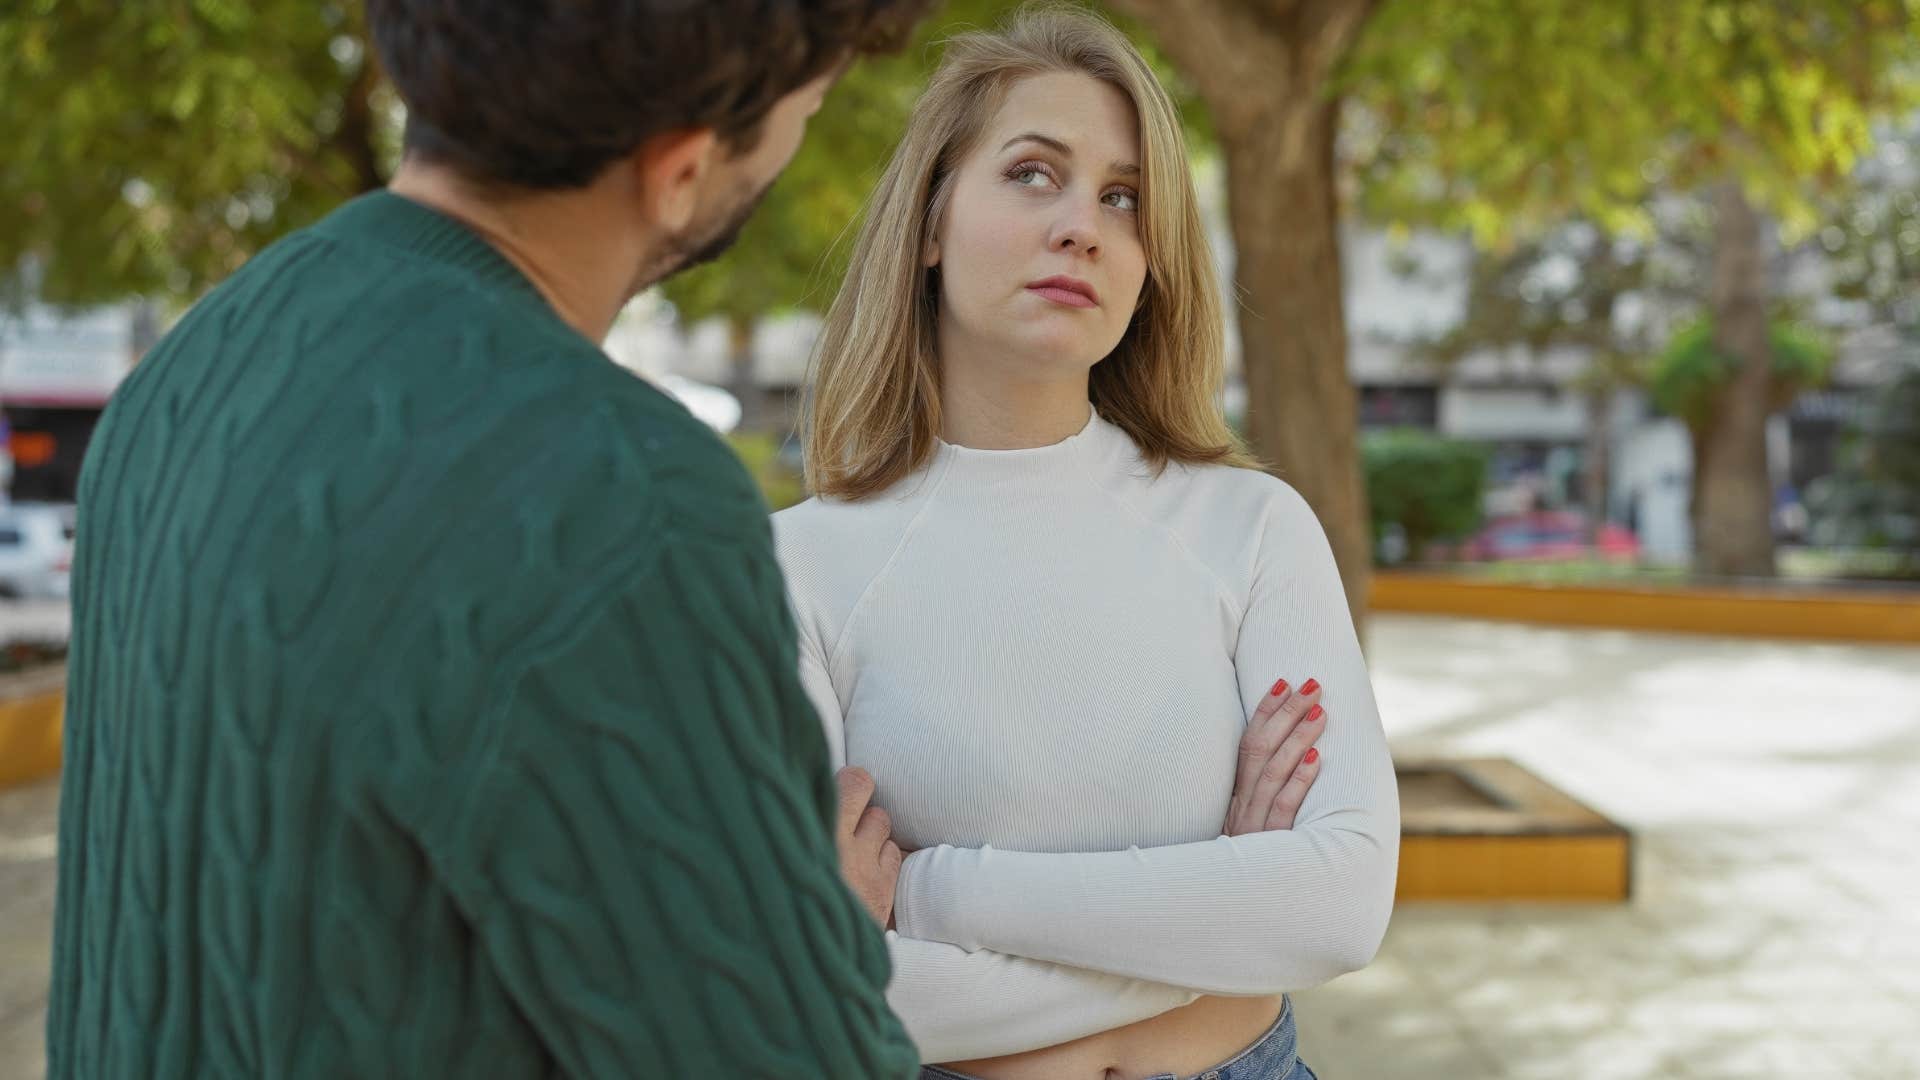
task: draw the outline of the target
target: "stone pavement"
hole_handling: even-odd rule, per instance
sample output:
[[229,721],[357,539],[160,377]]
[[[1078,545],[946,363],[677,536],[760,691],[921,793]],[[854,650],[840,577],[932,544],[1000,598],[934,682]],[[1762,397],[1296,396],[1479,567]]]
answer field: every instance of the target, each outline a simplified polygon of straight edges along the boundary
[[0,1076],[10,1080],[39,1080],[45,1074],[42,1055],[46,983],[50,958],[50,936],[55,880],[55,827],[58,796],[57,782],[48,781],[26,788],[0,791]]
[[1920,648],[1845,646],[1542,628],[1414,617],[1376,617],[1369,642],[1377,692],[1396,753],[1507,754],[1636,832],[1635,897],[1628,906],[1403,906],[1373,967],[1297,997],[1306,1058],[1326,1080],[1499,1077],[1580,1080],[1623,1078],[1920,1078]]
[[[1402,908],[1374,966],[1297,997],[1304,1052],[1324,1080],[1611,1080],[1615,1078],[1912,1080],[1920,1077],[1920,648],[1841,646],[1537,628],[1432,618],[1376,616],[1369,649],[1383,714],[1398,753],[1507,754],[1636,831],[1636,899],[1624,906],[1427,905]],[[54,785],[0,793],[0,1077],[38,1080],[53,877]]]

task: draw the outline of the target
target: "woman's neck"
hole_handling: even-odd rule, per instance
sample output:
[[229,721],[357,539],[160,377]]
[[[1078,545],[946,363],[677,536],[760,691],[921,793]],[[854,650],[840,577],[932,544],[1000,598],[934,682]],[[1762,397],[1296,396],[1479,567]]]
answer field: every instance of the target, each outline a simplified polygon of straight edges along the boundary
[[1048,380],[1016,380],[980,371],[975,365],[943,363],[941,395],[942,440],[954,445],[983,450],[1025,449],[1053,445],[1082,432],[1091,417],[1087,375]]

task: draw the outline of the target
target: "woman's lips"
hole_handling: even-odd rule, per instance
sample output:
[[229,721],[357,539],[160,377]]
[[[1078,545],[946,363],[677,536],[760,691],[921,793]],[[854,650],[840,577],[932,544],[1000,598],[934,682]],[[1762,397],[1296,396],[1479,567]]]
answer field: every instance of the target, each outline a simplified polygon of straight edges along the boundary
[[1093,300],[1083,294],[1055,286],[1037,287],[1030,287],[1030,290],[1047,299],[1063,305],[1081,308],[1090,308],[1096,306]]
[[1055,303],[1076,308],[1092,308],[1098,305],[1090,285],[1080,281],[1057,276],[1032,283],[1027,289]]

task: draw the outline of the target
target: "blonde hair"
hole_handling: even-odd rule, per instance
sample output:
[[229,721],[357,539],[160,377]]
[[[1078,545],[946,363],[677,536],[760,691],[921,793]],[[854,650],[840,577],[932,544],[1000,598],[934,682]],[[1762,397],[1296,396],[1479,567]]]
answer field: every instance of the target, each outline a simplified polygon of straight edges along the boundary
[[923,465],[932,454],[941,423],[936,335],[938,280],[923,264],[923,253],[950,199],[955,175],[1012,85],[1028,76],[1054,72],[1081,73],[1117,87],[1132,101],[1139,120],[1143,157],[1139,219],[1147,270],[1138,309],[1120,342],[1091,372],[1089,397],[1101,416],[1127,433],[1154,469],[1171,462],[1252,465],[1217,404],[1224,375],[1224,327],[1217,279],[1197,203],[1177,110],[1139,51],[1112,25],[1083,9],[1050,4],[1025,8],[1000,30],[967,32],[952,39],[870,201],[842,287],[831,306],[814,355],[814,382],[805,450],[808,488],[814,493],[854,500],[880,492]]

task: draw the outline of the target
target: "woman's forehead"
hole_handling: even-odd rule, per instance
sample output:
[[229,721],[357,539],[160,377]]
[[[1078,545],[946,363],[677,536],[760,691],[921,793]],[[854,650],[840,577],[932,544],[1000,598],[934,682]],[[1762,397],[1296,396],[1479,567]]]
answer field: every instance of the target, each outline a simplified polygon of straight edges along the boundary
[[1079,163],[1089,160],[1119,164],[1138,164],[1139,148],[1138,120],[1131,100],[1116,86],[1084,74],[1051,72],[1025,77],[1009,87],[987,129],[984,150],[996,154],[1024,136],[1036,136],[1057,150],[1062,148]]

